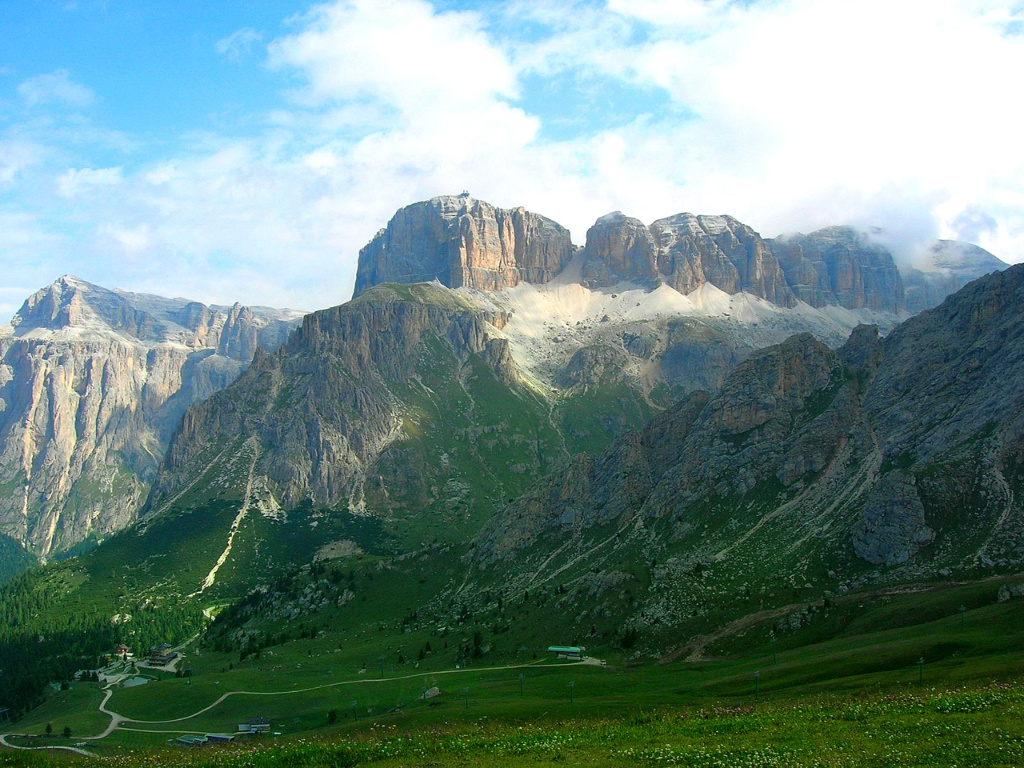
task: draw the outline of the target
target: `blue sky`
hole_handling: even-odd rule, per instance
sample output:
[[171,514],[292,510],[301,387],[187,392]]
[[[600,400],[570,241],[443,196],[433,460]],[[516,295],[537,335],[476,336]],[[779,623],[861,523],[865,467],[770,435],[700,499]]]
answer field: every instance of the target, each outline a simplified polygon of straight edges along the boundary
[[909,262],[934,237],[968,238],[1011,262],[1024,260],[1024,160],[1015,95],[1024,66],[1023,4],[996,0],[642,0],[447,2],[404,0],[273,1],[0,0],[0,318],[6,319],[28,294],[67,272],[107,286],[227,303],[237,301],[311,309],[349,298],[358,250],[399,206],[435,195],[467,190],[500,206],[526,206],[568,226],[579,244],[596,217],[616,209],[649,221],[675,212],[731,213],[768,236],[836,223],[883,227],[898,258]]
[[230,120],[236,128],[238,118],[284,105],[282,90],[288,80],[262,71],[252,49],[260,41],[242,39],[233,57],[219,53],[216,44],[247,25],[270,37],[285,33],[288,19],[308,8],[309,3],[250,0],[203,2],[196,0],[159,1],[121,0],[62,2],[55,0],[4,0],[0,55],[6,69],[2,93],[8,104],[17,103],[17,86],[27,78],[62,70],[97,96],[91,110],[93,118],[155,145],[174,141],[181,132],[210,128]]

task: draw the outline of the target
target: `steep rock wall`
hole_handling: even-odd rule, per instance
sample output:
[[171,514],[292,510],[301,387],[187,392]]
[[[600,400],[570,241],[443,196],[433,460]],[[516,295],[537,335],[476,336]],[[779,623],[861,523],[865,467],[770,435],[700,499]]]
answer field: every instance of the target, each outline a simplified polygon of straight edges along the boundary
[[102,538],[132,523],[147,493],[168,441],[187,406],[224,388],[238,376],[261,343],[275,346],[295,323],[276,315],[258,317],[240,304],[225,312],[198,304],[110,291],[67,276],[31,296],[0,336],[0,517],[0,531],[25,545],[29,550],[44,557],[68,549],[89,537]]
[[572,257],[573,249],[568,231],[551,220],[520,208],[506,210],[466,196],[444,196],[411,205],[399,210],[387,225],[360,251],[354,297],[373,286],[386,282],[409,283],[438,280],[445,286],[497,290],[514,286],[521,281],[545,283],[559,273]]

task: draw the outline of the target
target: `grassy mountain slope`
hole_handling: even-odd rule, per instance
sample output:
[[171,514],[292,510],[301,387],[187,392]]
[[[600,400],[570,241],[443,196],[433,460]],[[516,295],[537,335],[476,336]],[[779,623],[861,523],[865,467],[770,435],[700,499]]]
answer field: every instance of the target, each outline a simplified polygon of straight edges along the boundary
[[465,579],[439,602],[472,599],[500,585],[505,601],[555,588],[561,597],[548,619],[557,623],[564,617],[606,640],[639,634],[650,651],[751,613],[801,601],[816,602],[854,589],[939,577],[974,578],[1019,567],[1024,558],[1020,539],[1024,516],[1020,503],[1021,389],[1024,270],[1015,268],[978,280],[936,309],[909,320],[882,343],[869,328],[862,328],[836,353],[805,334],[757,353],[739,366],[716,395],[669,412],[638,433],[625,435],[597,458],[579,457],[567,470],[551,475],[492,519],[477,538]]

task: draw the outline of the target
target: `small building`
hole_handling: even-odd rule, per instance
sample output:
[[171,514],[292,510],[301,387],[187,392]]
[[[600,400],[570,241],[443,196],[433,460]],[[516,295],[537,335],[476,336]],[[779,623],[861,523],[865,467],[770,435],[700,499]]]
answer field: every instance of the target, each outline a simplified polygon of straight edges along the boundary
[[206,737],[210,743],[225,743],[232,742],[235,738],[235,734],[208,733]]
[[258,733],[270,731],[270,722],[268,718],[264,717],[253,717],[246,723],[242,723],[238,725],[238,733]]
[[550,646],[547,650],[552,653],[554,653],[556,658],[571,660],[582,660],[586,658],[584,647],[566,646]]
[[114,654],[117,658],[125,661],[129,660],[133,657],[133,653],[128,646],[122,643],[117,645],[114,650]]
[[175,741],[180,745],[194,747],[202,746],[208,743],[209,740],[207,736],[191,734],[186,734],[178,737]]
[[149,662],[154,665],[165,666],[178,657],[177,653],[171,651],[171,645],[164,643],[157,646],[151,646],[149,656]]

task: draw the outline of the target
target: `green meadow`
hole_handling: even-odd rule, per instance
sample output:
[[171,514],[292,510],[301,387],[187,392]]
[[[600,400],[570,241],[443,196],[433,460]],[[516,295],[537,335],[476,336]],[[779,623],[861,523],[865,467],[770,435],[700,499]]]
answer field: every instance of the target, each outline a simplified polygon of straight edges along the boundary
[[[525,760],[528,764],[754,766],[936,765],[985,766],[1024,765],[1024,600],[995,601],[998,579],[901,595],[849,597],[802,630],[782,635],[774,648],[768,641],[772,621],[753,622],[706,645],[704,662],[632,660],[622,650],[599,654],[603,663],[579,664],[551,658],[542,650],[495,647],[465,666],[454,647],[468,639],[457,629],[440,638],[434,630],[399,630],[392,624],[340,626],[339,613],[316,617],[316,631],[248,656],[202,648],[187,650],[192,678],[168,678],[113,692],[106,707],[131,721],[85,750],[130,765],[168,764],[261,766],[378,765],[493,765]],[[86,742],[110,721],[96,710],[103,695],[97,684],[83,683],[57,693],[9,730],[36,736],[11,743],[36,746]],[[226,746],[172,747],[167,741],[185,733],[229,732],[256,715],[271,719],[271,732]],[[25,765],[75,758],[68,754],[3,750],[0,764]],[[70,740],[58,736],[67,724],[73,730]],[[54,736],[42,736],[49,722]]]

